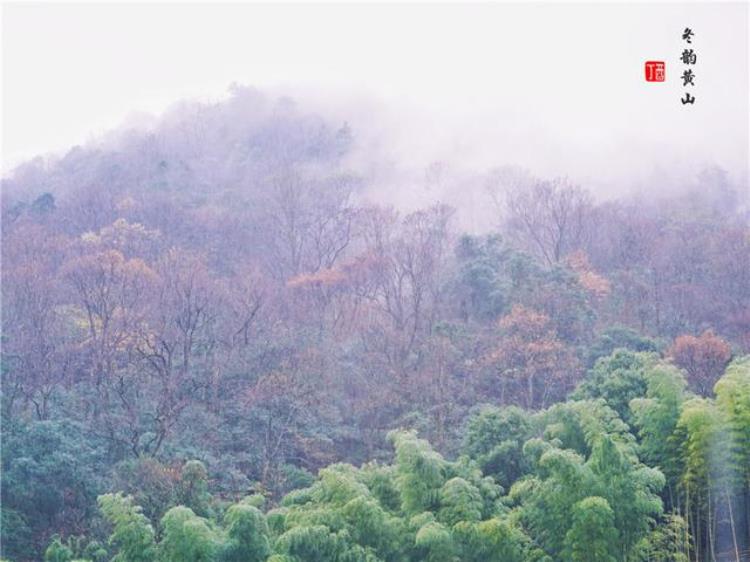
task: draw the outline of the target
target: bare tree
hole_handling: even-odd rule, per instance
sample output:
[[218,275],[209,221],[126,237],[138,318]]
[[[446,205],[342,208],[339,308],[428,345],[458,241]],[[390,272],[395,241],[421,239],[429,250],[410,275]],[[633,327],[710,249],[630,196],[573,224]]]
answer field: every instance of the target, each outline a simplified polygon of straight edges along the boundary
[[269,182],[263,230],[260,234],[269,250],[265,255],[268,266],[275,276],[283,280],[305,273],[314,273],[323,268],[331,268],[341,256],[351,241],[354,213],[349,202],[356,179],[348,176],[336,176],[328,178],[316,178],[291,166],[274,176]]
[[5,415],[12,417],[17,403],[33,407],[34,414],[40,421],[50,417],[50,402],[56,390],[65,383],[77,357],[69,321],[60,302],[61,293],[56,271],[64,247],[67,241],[64,237],[54,235],[37,224],[25,224],[4,237],[3,244],[2,294],[3,304],[3,351],[5,367],[3,388]]
[[430,333],[442,298],[447,255],[450,244],[449,222],[454,210],[440,204],[411,214],[398,221],[393,214],[389,219],[380,212],[371,213],[366,235],[367,254],[378,257],[370,262],[376,265],[371,268],[371,292],[367,295],[369,313],[363,315],[364,327],[363,336],[367,347],[377,346],[380,354],[385,357],[390,368],[402,377],[409,357],[422,337]]
[[559,178],[551,181],[536,181],[530,186],[522,186],[508,190],[506,198],[507,219],[504,226],[510,237],[523,248],[539,256],[549,264],[557,264],[567,255],[583,246],[591,218],[592,198],[589,192],[563,179]]

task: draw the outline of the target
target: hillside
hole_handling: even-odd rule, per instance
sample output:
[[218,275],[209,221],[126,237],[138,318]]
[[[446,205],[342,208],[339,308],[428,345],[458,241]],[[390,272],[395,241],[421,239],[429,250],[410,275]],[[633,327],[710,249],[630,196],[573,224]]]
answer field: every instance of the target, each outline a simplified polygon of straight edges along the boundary
[[507,166],[476,170],[471,182],[495,228],[478,235],[457,220],[466,176],[454,178],[436,163],[423,173],[441,187],[422,209],[406,209],[376,192],[390,162],[373,160],[363,167],[360,130],[305,109],[304,103],[236,86],[224,102],[183,104],[148,124],[118,131],[57,157],[40,157],[16,168],[2,182],[2,426],[2,556],[8,560],[229,561],[515,561],[746,560],[750,551],[750,231],[745,187],[718,167],[708,167],[688,185],[666,191],[653,184],[651,196],[594,197],[588,186]]

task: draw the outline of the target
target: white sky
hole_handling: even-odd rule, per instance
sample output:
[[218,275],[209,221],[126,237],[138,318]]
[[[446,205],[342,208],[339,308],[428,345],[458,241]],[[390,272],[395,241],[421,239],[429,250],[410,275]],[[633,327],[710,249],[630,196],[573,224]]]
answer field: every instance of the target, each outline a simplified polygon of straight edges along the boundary
[[[718,163],[737,177],[746,178],[748,151],[748,4],[570,4],[392,5],[344,5],[64,4],[4,4],[2,21],[2,138],[5,169],[39,153],[59,151],[113,128],[134,112],[158,113],[182,98],[216,99],[234,82],[308,96],[321,106],[337,107],[347,117],[345,100],[365,96],[388,108],[382,127],[403,126],[394,138],[394,150],[432,151],[439,157],[459,156],[467,162],[517,163],[545,173],[566,173],[604,183],[634,172],[651,175],[667,168]],[[696,32],[692,45],[698,55],[694,106],[681,106],[681,31],[688,25]],[[645,83],[643,65],[647,59],[667,62],[667,83]],[[356,130],[357,114],[349,117]]]

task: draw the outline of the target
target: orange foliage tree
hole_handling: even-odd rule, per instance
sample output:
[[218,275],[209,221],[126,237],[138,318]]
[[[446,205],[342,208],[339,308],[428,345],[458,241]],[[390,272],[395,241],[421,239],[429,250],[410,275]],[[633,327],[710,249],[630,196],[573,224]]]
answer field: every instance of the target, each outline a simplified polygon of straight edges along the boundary
[[501,339],[498,345],[491,351],[489,359],[498,371],[501,385],[501,400],[505,403],[507,390],[511,388],[517,393],[515,398],[529,408],[544,407],[553,395],[563,393],[573,380],[578,369],[574,355],[558,337],[547,316],[519,305],[513,307],[512,311],[500,320]]
[[703,395],[708,394],[723,372],[732,355],[730,346],[726,341],[715,335],[712,331],[708,330],[697,337],[690,335],[684,335],[677,337],[669,349],[667,354],[675,364],[687,372],[689,382],[696,391]]

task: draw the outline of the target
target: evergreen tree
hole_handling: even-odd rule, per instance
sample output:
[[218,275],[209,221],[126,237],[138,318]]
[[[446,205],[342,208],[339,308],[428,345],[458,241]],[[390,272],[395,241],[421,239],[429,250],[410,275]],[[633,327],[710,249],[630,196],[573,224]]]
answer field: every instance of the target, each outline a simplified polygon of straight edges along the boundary
[[618,531],[614,523],[614,513],[606,499],[600,497],[592,496],[584,499],[575,504],[572,513],[572,524],[565,537],[565,559],[574,562],[617,562]]
[[147,518],[141,512],[141,507],[134,505],[131,497],[118,493],[101,495],[98,499],[99,507],[106,520],[114,527],[109,540],[110,544],[118,549],[112,562],[152,562],[155,554],[154,535],[154,530]]
[[215,559],[220,543],[217,534],[208,521],[198,516],[189,508],[182,506],[177,506],[169,510],[161,520],[163,535],[158,548],[158,561],[163,562],[209,562]]

